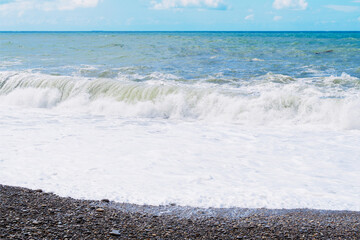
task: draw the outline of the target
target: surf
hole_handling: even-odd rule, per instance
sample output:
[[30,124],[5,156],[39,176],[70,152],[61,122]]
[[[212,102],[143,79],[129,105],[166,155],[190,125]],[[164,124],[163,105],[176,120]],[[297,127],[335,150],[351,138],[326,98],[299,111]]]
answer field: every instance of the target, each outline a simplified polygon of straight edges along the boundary
[[360,100],[357,92],[359,79],[343,74],[337,77],[331,76],[323,78],[310,78],[296,79],[286,75],[266,74],[250,81],[239,81],[238,85],[209,82],[205,80],[196,84],[173,81],[150,81],[136,82],[132,81],[101,78],[87,78],[75,76],[54,76],[40,73],[22,72],[0,72],[0,104],[5,105],[24,107],[46,108],[52,110],[80,111],[94,114],[111,115],[122,117],[132,117],[172,119],[218,121],[248,125],[304,125],[308,124],[323,125],[334,128],[358,129],[360,125],[357,119],[360,114]]

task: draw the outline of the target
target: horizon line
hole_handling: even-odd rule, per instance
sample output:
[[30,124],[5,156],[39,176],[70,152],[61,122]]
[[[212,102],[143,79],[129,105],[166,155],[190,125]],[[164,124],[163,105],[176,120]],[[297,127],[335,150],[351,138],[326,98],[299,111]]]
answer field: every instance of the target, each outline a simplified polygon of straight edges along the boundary
[[8,33],[25,32],[23,33],[30,32],[28,33],[33,32],[31,33],[38,32],[55,32],[53,33],[60,32],[85,32],[89,33],[94,32],[92,33],[101,32],[154,32],[360,32],[360,30],[0,30],[0,33]]

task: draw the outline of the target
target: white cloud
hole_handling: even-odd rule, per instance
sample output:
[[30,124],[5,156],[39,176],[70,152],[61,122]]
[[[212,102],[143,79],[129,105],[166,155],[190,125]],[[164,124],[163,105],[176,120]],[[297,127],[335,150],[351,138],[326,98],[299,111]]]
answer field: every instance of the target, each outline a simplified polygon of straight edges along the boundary
[[46,1],[42,0],[12,0],[14,1],[7,2],[3,4],[0,4],[0,12],[4,12],[15,11],[19,13],[20,15],[24,12],[28,10],[39,10],[46,11],[61,10],[59,11],[68,10],[73,10],[77,8],[83,8],[96,7],[101,0],[50,0]]
[[276,21],[278,21],[282,19],[284,17],[280,16],[274,16],[273,20]]
[[275,0],[273,3],[273,7],[276,9],[281,9],[288,8],[298,10],[304,10],[307,8],[308,4],[306,1],[307,0]]
[[340,5],[328,5],[324,7],[326,7],[337,11],[346,12],[354,12],[358,10],[360,8],[356,6]]
[[223,2],[223,0],[163,0],[157,1],[159,0],[153,0],[152,2],[151,0],[152,7],[153,9],[160,10],[175,8],[184,8],[188,7],[193,8],[203,8],[214,9],[223,10],[227,9],[227,7]]
[[254,20],[254,14],[252,14],[247,16],[243,19],[248,20]]

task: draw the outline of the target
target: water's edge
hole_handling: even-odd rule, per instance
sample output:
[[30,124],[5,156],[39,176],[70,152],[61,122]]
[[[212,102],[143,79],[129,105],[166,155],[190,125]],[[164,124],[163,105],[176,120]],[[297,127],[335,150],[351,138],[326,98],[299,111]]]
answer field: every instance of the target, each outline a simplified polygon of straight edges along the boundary
[[[63,197],[51,192],[46,194],[51,194],[64,199],[85,202],[96,208],[103,207],[111,208],[126,213],[143,213],[159,217],[162,216],[175,216],[180,218],[191,219],[211,218],[215,218],[238,219],[256,215],[264,217],[278,215],[284,215],[292,213],[309,213],[321,215],[330,214],[342,214],[340,213],[349,214],[360,214],[360,211],[338,210],[308,209],[310,208],[279,209],[257,208],[243,208],[239,207],[221,208],[214,208],[212,207],[206,208],[175,205],[177,204],[161,205],[156,206],[154,205],[144,205],[128,203],[124,203],[113,201],[109,201],[106,199],[101,200],[83,199],[77,199],[70,197]],[[39,192],[44,192],[40,189],[32,189],[15,186],[4,185],[0,184],[1,186]]]

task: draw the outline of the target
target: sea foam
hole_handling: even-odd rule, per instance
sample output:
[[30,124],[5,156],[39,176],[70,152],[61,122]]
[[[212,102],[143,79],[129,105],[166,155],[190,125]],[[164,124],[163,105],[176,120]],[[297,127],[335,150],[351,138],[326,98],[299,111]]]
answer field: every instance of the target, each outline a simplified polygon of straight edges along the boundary
[[238,85],[216,84],[205,81],[195,84],[188,84],[183,82],[150,80],[143,82],[138,82],[100,78],[89,78],[65,76],[53,76],[44,74],[27,72],[0,72],[0,94],[1,104],[26,107],[48,108],[55,111],[63,110],[105,115],[115,115],[121,117],[159,118],[170,119],[199,120],[234,123],[248,125],[321,125],[336,129],[358,129],[358,116],[360,115],[358,87],[359,79],[343,74],[337,77],[333,76],[328,77],[295,79],[285,75],[268,74]]

